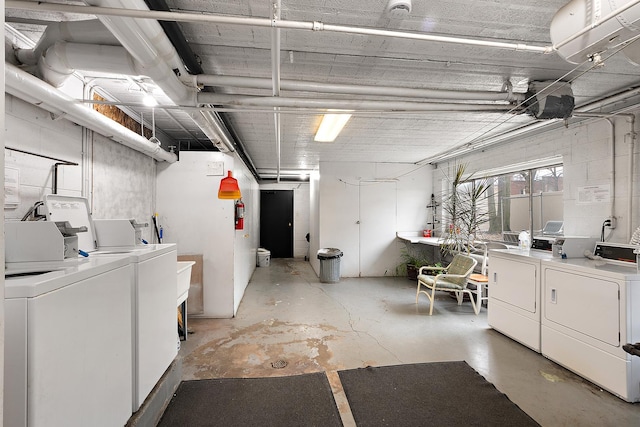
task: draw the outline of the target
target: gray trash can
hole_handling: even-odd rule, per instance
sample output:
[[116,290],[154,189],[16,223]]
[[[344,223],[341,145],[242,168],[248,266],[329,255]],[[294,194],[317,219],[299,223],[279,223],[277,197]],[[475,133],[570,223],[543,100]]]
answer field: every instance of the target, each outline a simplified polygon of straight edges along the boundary
[[327,283],[335,283],[340,281],[340,258],[343,254],[341,250],[334,248],[323,248],[318,251],[317,257],[320,261],[320,282]]

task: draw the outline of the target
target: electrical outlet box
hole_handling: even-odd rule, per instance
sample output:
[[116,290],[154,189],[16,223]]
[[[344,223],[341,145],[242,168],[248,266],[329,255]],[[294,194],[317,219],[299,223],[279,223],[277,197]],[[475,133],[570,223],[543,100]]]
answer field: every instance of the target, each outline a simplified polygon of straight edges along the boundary
[[613,229],[615,229],[617,224],[617,222],[616,217],[609,217],[607,218],[610,222],[610,225],[609,223],[608,228]]

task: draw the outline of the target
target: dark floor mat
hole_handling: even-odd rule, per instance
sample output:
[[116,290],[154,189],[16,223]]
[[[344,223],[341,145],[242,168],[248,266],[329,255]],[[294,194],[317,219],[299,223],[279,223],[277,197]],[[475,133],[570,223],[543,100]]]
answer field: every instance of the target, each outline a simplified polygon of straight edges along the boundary
[[367,368],[339,371],[339,376],[356,423],[359,427],[376,426],[508,426],[539,426],[536,422],[487,381],[465,362],[440,362],[436,363],[413,364]]
[[266,378],[212,379],[207,380],[185,381],[181,383],[158,425],[163,426],[230,426],[343,426],[326,374],[321,372],[295,376]]

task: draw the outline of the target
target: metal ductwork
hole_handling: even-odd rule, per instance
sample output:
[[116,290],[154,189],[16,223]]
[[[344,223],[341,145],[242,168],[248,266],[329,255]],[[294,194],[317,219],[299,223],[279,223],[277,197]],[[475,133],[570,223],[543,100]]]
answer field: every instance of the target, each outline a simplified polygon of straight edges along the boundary
[[80,43],[100,45],[120,46],[119,41],[102,25],[100,21],[94,19],[92,20],[61,22],[49,24],[33,49],[17,49],[15,52],[16,57],[20,63],[28,65],[35,65],[40,60],[47,49],[57,42],[63,41],[75,43]]
[[48,48],[38,61],[38,76],[55,87],[61,87],[67,79],[76,70],[96,72],[110,74],[134,76],[139,75],[146,75],[145,71],[139,68],[136,62],[122,46],[115,46],[57,42]]
[[[196,94],[199,90],[194,86],[188,87],[191,79],[175,49],[167,37],[159,23],[155,20],[130,18],[111,16],[100,16],[99,19],[120,42],[123,46],[136,60],[145,72],[165,93],[177,105],[196,105]],[[224,152],[235,151],[232,141],[219,118],[208,111],[204,111],[190,116],[219,150]],[[132,10],[150,10],[143,0],[86,0],[87,5],[117,8]]]
[[[197,106],[196,102],[197,86],[188,86],[192,80],[183,65],[173,46],[169,41],[157,21],[151,20],[115,17],[101,17],[97,20],[52,24],[47,30],[33,50],[18,50],[15,55],[21,63],[29,65],[38,65],[37,74],[56,86],[60,86],[75,69],[82,70],[110,72],[127,75],[146,75],[154,81],[176,105]],[[217,115],[209,111],[191,113],[192,119],[219,150],[224,152],[235,151],[231,138]],[[142,0],[95,0],[86,3],[100,6],[142,10],[148,9]],[[73,42],[70,44],[55,44],[61,42]],[[108,56],[111,62],[105,60]],[[78,46],[84,44],[90,46]]]
[[5,63],[5,76],[6,92],[52,113],[67,118],[71,121],[101,134],[128,147],[145,154],[157,160],[173,163],[177,160],[176,155],[163,150],[160,146],[149,141],[142,136],[120,125],[114,121],[93,110],[88,108],[83,104],[30,74],[9,63]]
[[526,100],[523,104],[527,112],[534,117],[538,119],[566,119],[572,116],[575,105],[575,101],[570,83],[564,82],[547,81],[545,82],[530,82],[526,96]]

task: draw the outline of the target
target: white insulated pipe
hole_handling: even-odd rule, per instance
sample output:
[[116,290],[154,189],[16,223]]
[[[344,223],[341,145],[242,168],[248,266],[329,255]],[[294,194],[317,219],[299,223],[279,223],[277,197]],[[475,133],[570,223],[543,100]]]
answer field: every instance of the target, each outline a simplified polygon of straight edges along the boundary
[[57,42],[47,49],[38,62],[38,72],[45,81],[56,87],[62,86],[66,80],[75,70],[90,71],[112,74],[132,76],[143,75],[142,71],[138,69],[136,61],[122,46],[114,46]]
[[55,43],[60,41],[75,42],[98,45],[120,46],[119,42],[104,26],[98,19],[79,21],[58,22],[49,24],[33,49],[17,49],[15,54],[20,63],[30,65],[35,65],[40,59],[45,51]]
[[[206,14],[178,12],[136,10],[108,7],[96,7],[34,2],[15,0],[6,0],[4,8],[40,11],[53,11],[70,13],[89,14],[101,16],[116,16],[181,22],[208,23],[291,29],[314,31],[323,31],[407,39],[487,47],[541,53],[549,53],[553,51],[552,46],[533,46],[521,43],[501,42],[434,35],[430,34],[376,29],[372,28],[325,24],[317,21],[274,20],[266,18],[253,18]],[[88,0],[89,3],[97,4],[102,2]]]
[[420,102],[398,101],[357,100],[339,99],[307,98],[267,97],[219,94],[206,92],[200,92],[197,97],[198,103],[205,104],[258,107],[277,107],[334,109],[353,110],[363,109],[376,110],[436,111],[508,111],[513,109],[511,105],[447,103],[426,103]]
[[635,159],[634,159],[637,136],[635,130],[635,115],[629,113],[631,131],[630,132],[629,156],[628,175],[628,189],[627,222],[628,240],[630,241],[634,233],[633,224],[633,216],[634,212],[633,207],[634,182],[635,164]]
[[[272,95],[279,98],[281,87],[281,73],[280,60],[281,34],[279,28],[274,27],[271,32],[271,51],[272,73]],[[277,108],[274,108],[274,124],[276,152],[276,164],[277,174],[276,181],[280,183],[281,151],[281,118]],[[275,24],[281,17],[281,0],[275,0],[272,4],[272,18]]]
[[[440,90],[436,89],[383,86],[342,84],[291,80],[280,80],[280,88],[284,90],[343,94],[388,96],[397,97],[411,97],[427,99],[464,100],[521,102],[525,99],[525,95],[521,93],[505,92]],[[196,85],[228,87],[230,86],[246,88],[270,89],[272,82],[266,78],[234,76],[210,75],[200,74],[193,77]]]
[[99,133],[130,148],[149,156],[157,160],[172,163],[177,160],[176,155],[165,151],[156,144],[150,142],[145,138],[115,122],[56,89],[34,76],[9,63],[5,63],[5,76],[6,92],[23,100],[53,113],[61,115],[73,122]]
[[[126,18],[99,17],[101,21],[110,32],[118,39],[121,44],[136,60],[146,71],[148,76],[178,105],[195,105],[195,88],[188,88],[178,78],[173,70],[178,70],[178,74],[183,75],[187,74],[173,47],[167,38],[158,22],[150,20],[138,20]],[[90,4],[108,5],[135,10],[140,9],[139,5],[134,1],[124,0],[86,0]]]

